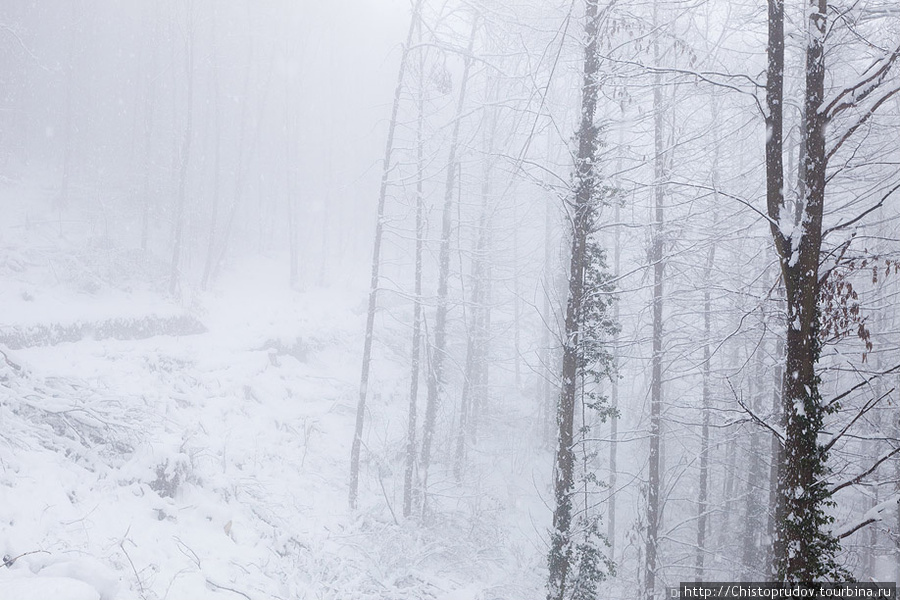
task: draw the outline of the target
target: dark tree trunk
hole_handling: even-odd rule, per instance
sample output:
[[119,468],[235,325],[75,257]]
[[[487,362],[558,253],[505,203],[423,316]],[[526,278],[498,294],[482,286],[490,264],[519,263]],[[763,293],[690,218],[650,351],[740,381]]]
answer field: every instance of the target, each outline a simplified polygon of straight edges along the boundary
[[567,302],[563,336],[561,389],[557,411],[557,448],[555,464],[554,492],[555,506],[549,558],[548,600],[563,600],[567,590],[567,579],[572,568],[573,549],[571,535],[575,456],[573,447],[574,439],[575,406],[579,375],[582,366],[579,362],[580,329],[584,302],[584,285],[588,235],[593,231],[596,214],[596,162],[600,131],[594,123],[598,98],[599,57],[596,50],[600,17],[597,0],[587,0],[585,20],[585,46],[581,100],[581,117],[577,140],[578,146],[574,180],[574,201],[570,206],[572,228]]
[[825,133],[826,116],[820,110],[824,95],[825,64],[824,51],[828,0],[809,0],[804,109],[804,143],[801,152],[805,184],[798,209],[800,230],[788,235],[780,225],[784,218],[782,135],[784,53],[783,0],[769,0],[768,80],[767,85],[767,205],[771,231],[779,258],[787,301],[786,364],[783,383],[781,425],[785,435],[778,475],[774,552],[775,578],[784,581],[820,580],[839,573],[833,558],[839,546],[828,530],[830,519],[826,512],[828,496],[825,484],[827,473],[825,448],[817,442],[827,410],[819,394],[816,369],[819,353],[819,267],[822,238],[822,221],[826,176]]
[[[761,460],[761,432],[758,425],[753,423],[747,457],[748,464],[747,468],[746,487],[744,491],[744,530],[742,536],[742,580],[747,581],[758,581],[762,579],[764,560],[760,558],[763,539],[762,514],[762,502],[760,482],[764,481],[763,464]],[[752,382],[751,408],[755,414],[761,415],[765,388],[763,373],[764,369],[763,359],[765,351],[764,339],[756,349],[754,376]],[[765,321],[765,314],[761,322]]]

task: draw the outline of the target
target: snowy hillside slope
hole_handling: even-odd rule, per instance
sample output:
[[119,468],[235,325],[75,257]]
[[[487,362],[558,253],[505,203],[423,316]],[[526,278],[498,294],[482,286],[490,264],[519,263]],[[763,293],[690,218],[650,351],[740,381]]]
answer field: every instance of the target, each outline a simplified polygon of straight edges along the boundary
[[76,254],[86,240],[56,240],[49,236],[2,240],[6,257],[2,270],[3,325],[19,327],[53,323],[89,323],[108,318],[137,319],[151,315],[189,315],[204,324],[205,332],[130,339],[94,337],[4,351],[0,359],[0,550],[9,566],[0,568],[0,600],[36,598],[123,600],[231,598],[486,599],[538,597],[544,548],[540,539],[548,512],[541,499],[549,473],[532,469],[534,462],[514,424],[497,421],[497,454],[488,446],[479,449],[461,486],[435,469],[432,512],[428,523],[397,520],[402,494],[402,433],[406,418],[407,358],[386,350],[374,369],[360,510],[351,514],[346,502],[349,454],[364,320],[362,290],[291,291],[284,283],[280,265],[266,260],[249,261],[210,294],[195,296],[186,308],[152,289],[115,285],[101,275],[88,289],[48,273],[50,263]]

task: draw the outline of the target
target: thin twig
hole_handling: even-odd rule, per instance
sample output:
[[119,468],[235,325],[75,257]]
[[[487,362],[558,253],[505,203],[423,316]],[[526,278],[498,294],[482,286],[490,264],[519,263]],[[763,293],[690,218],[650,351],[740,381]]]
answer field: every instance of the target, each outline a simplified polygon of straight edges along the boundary
[[50,552],[43,550],[33,550],[21,554],[15,557],[8,558],[4,557],[3,562],[4,566],[10,568],[18,559],[23,557],[27,555],[38,553],[45,553],[50,554]]
[[858,484],[867,476],[873,472],[883,463],[899,453],[900,453],[900,447],[896,447],[884,455],[880,458],[868,469],[862,473],[831,488],[825,497],[830,497],[843,488]]
[[881,376],[889,374],[900,369],[900,364],[898,364],[884,371],[878,372],[866,379],[831,399],[826,405],[826,407],[831,407],[842,399],[858,389],[866,385]]
[[253,600],[250,596],[243,592],[235,589],[217,584],[208,578],[207,577],[206,583],[214,588],[219,589],[230,591],[234,593],[238,594],[244,597],[248,600]]
[[130,531],[130,526],[129,526],[119,543],[119,546],[123,553],[126,557],[132,569],[139,586],[140,592],[140,597],[145,600],[146,600],[145,591],[140,577],[132,560],[127,552],[124,547],[124,543]]
[[783,443],[784,441],[784,434],[778,431],[772,426],[768,424],[765,420],[760,417],[738,397],[731,383],[729,381],[729,385],[737,403],[744,411],[748,413],[753,420],[764,427],[768,429]]
[[857,420],[863,416],[878,404],[882,400],[887,397],[893,392],[895,388],[892,388],[881,396],[875,399],[869,401],[864,404],[853,418],[846,424],[844,428],[827,443],[824,448],[824,452],[828,452],[833,447],[836,442],[844,436],[851,427],[855,424]]
[[399,523],[391,504],[385,489],[381,473],[379,468],[378,480],[386,502],[393,519],[394,523],[399,526]]

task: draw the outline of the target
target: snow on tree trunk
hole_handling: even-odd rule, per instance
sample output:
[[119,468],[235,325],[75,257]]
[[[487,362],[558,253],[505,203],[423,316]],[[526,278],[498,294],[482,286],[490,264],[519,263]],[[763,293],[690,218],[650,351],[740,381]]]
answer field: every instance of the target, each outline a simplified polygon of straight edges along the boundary
[[573,182],[573,197],[568,206],[571,221],[567,301],[563,335],[561,385],[557,414],[557,446],[554,467],[554,509],[548,560],[548,600],[595,597],[597,585],[612,566],[609,560],[602,556],[596,544],[600,536],[596,521],[588,521],[582,513],[577,518],[573,500],[575,495],[575,443],[574,430],[579,383],[591,366],[587,364],[585,345],[599,343],[590,337],[585,317],[588,304],[587,293],[598,294],[603,290],[586,289],[586,284],[594,285],[596,278],[589,270],[597,268],[596,248],[592,248],[589,237],[595,228],[600,190],[596,163],[600,141],[599,130],[595,122],[599,88],[598,32],[602,17],[597,0],[586,0],[585,43],[581,97],[580,127],[576,135],[577,151]]
[[[661,420],[663,388],[662,381],[663,337],[663,288],[665,264],[663,260],[664,231],[664,183],[667,179],[665,155],[663,103],[661,77],[658,71],[654,76],[653,97],[654,125],[654,210],[651,237],[650,261],[653,267],[652,308],[652,335],[649,448],[647,496],[647,523],[644,573],[645,597],[649,600],[655,598],[658,540],[660,521],[661,460]],[[655,39],[653,43],[654,64],[660,66],[659,42]],[[658,21],[656,2],[652,8],[654,24]]]
[[770,228],[778,255],[787,299],[786,353],[780,425],[785,435],[779,464],[774,548],[774,575],[780,581],[809,581],[825,579],[843,574],[834,559],[839,543],[827,530],[833,519],[825,512],[830,502],[826,488],[827,452],[818,440],[828,410],[819,393],[816,366],[820,351],[819,330],[819,268],[822,239],[822,222],[826,177],[825,133],[826,115],[820,111],[824,95],[825,63],[824,43],[827,17],[827,0],[810,0],[807,13],[808,22],[806,56],[802,162],[804,188],[799,206],[798,228],[785,232],[783,154],[784,6],[782,0],[769,0],[769,21],[766,142],[767,204]]

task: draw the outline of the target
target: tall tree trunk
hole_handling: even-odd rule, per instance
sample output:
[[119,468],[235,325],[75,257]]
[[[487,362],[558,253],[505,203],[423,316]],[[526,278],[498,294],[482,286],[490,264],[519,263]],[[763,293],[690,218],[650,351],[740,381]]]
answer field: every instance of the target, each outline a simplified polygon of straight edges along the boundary
[[380,256],[384,222],[384,210],[387,190],[392,164],[393,143],[404,82],[408,56],[417,22],[419,18],[422,0],[417,0],[412,13],[405,44],[402,52],[384,155],[382,175],[379,194],[370,283],[366,328],[363,353],[361,375],[354,436],[351,447],[349,501],[350,508],[355,509],[357,505],[359,474],[359,463],[368,387],[375,314],[379,281]]
[[[773,578],[776,574],[774,559],[777,521],[779,516],[778,511],[779,502],[778,497],[778,475],[781,462],[782,444],[780,438],[770,433],[770,459],[769,482],[768,513],[766,555],[766,572],[769,579]],[[776,345],[775,357],[776,361],[773,373],[773,386],[771,414],[775,416],[781,414],[781,403],[784,372],[784,340],[779,336]]]
[[[419,64],[420,84],[417,99],[416,156],[417,173],[416,178],[416,227],[413,323],[410,378],[410,392],[408,414],[406,460],[404,476],[404,494],[403,515],[408,518],[412,512],[415,490],[414,479],[417,451],[417,411],[422,332],[422,295],[423,249],[425,234],[424,195],[424,172],[425,168],[424,143],[425,80],[424,82],[425,54],[420,52]],[[421,43],[421,21],[417,25]]]
[[483,407],[488,368],[486,318],[488,320],[486,296],[488,281],[487,277],[489,222],[492,164],[497,121],[495,111],[489,108],[484,112],[483,145],[485,156],[482,163],[481,202],[475,245],[472,256],[472,280],[466,360],[455,453],[454,476],[459,482],[465,463],[466,438],[470,439],[474,444],[478,412]]
[[450,261],[450,245],[452,230],[453,195],[457,184],[457,155],[459,148],[459,133],[466,97],[466,93],[472,61],[472,55],[477,27],[478,17],[474,15],[462,75],[454,120],[446,169],[439,263],[437,302],[435,317],[434,338],[427,381],[427,394],[421,457],[421,466],[424,487],[423,492],[427,492],[427,479],[431,456],[437,414],[443,382],[443,373],[446,348],[446,336],[448,308],[448,292]]
[[[152,21],[152,28],[149,40],[151,56],[151,66],[144,76],[144,159],[141,195],[142,206],[141,233],[141,253],[146,259],[149,247],[149,236],[151,212],[150,181],[152,169],[153,134],[155,123],[155,79],[158,75],[157,70],[159,39],[159,24],[158,5],[154,4],[154,9],[151,17]],[[154,204],[157,199],[153,199]]]
[[193,2],[188,2],[186,6],[188,13],[185,35],[185,63],[187,88],[186,93],[186,118],[184,135],[180,152],[180,164],[178,174],[178,183],[174,221],[173,251],[170,274],[169,295],[175,295],[178,290],[180,279],[180,264],[185,216],[186,190],[188,172],[193,134],[193,96],[194,74],[194,25]]
[[[551,346],[551,340],[558,334],[559,312],[557,306],[552,300],[558,298],[562,289],[560,282],[562,269],[556,264],[560,246],[554,235],[554,224],[558,218],[558,209],[553,202],[547,199],[544,220],[544,251],[542,284],[544,300],[543,304],[542,319],[545,324],[542,334],[543,362],[544,372],[541,381],[540,400],[541,440],[548,449],[553,444],[555,432],[555,415],[558,398],[558,391],[555,381],[558,376],[557,367],[560,358],[557,349]],[[546,154],[548,162],[552,161],[551,144],[553,137],[548,135]],[[546,171],[544,183],[549,189],[551,174]]]
[[698,501],[697,542],[695,565],[695,580],[700,581],[705,580],[705,556],[707,552],[707,539],[709,504],[709,458],[711,407],[711,321],[712,304],[711,299],[712,274],[715,258],[716,245],[713,241],[708,251],[704,277],[703,308],[703,326],[704,336],[702,378],[702,403]]
[[570,259],[568,278],[568,293],[563,336],[561,389],[557,411],[557,447],[555,464],[554,493],[555,505],[549,557],[548,600],[563,600],[566,594],[573,556],[572,530],[575,456],[573,446],[574,442],[575,404],[580,370],[580,331],[585,298],[584,286],[588,237],[593,230],[596,217],[597,169],[596,162],[599,143],[599,130],[595,123],[599,82],[598,34],[601,17],[597,0],[586,0],[585,45],[581,101],[580,126],[576,137],[578,146],[574,180],[574,200],[570,205],[571,222]]
[[[663,254],[664,236],[664,185],[667,177],[665,155],[663,102],[661,77],[658,71],[654,77],[653,99],[654,121],[654,145],[655,149],[654,168],[654,212],[650,258],[653,268],[651,384],[648,481],[647,496],[647,528],[645,558],[645,596],[647,600],[653,600],[655,593],[655,583],[657,566],[658,532],[660,524],[661,454],[661,420],[663,387],[662,382],[663,338],[663,289],[664,267]],[[658,39],[653,41],[654,64],[659,66],[661,61]],[[653,4],[654,23],[658,22],[657,3]]]
[[219,86],[219,78],[217,32],[217,10],[214,6],[212,17],[212,40],[213,52],[211,61],[212,67],[214,114],[214,163],[212,201],[209,235],[207,249],[207,256],[201,282],[201,289],[206,290],[208,286],[218,227],[220,202],[221,150],[221,104]]
[[[762,525],[760,484],[764,479],[762,463],[760,459],[761,451],[761,433],[758,426],[754,422],[750,437],[750,441],[747,457],[746,486],[744,492],[744,530],[742,536],[742,579],[746,581],[759,581],[764,570],[761,566],[760,554],[762,539]],[[756,350],[754,375],[752,381],[751,407],[755,414],[761,414],[765,389],[763,356],[765,352],[765,340],[762,340]],[[763,313],[761,323],[765,323],[765,314]]]
[[771,231],[779,257],[787,301],[786,370],[784,374],[781,423],[785,437],[778,478],[778,499],[774,560],[777,579],[784,581],[819,580],[837,576],[840,571],[834,559],[839,543],[827,530],[830,519],[826,513],[828,495],[825,481],[827,474],[827,452],[818,441],[827,409],[819,395],[816,367],[820,350],[818,301],[820,284],[819,267],[822,239],[822,220],[826,179],[825,128],[827,117],[820,109],[824,96],[825,64],[824,44],[827,18],[827,0],[808,0],[804,110],[806,137],[802,152],[805,183],[800,207],[799,231],[787,235],[781,227],[784,204],[781,129],[784,62],[783,0],[769,0],[769,25],[767,103],[767,202]]
[[[611,557],[615,560],[617,476],[618,467],[617,462],[618,438],[619,381],[618,366],[619,334],[618,330],[613,336],[612,343],[613,350],[612,367],[612,376],[610,394],[610,406],[611,410],[610,423],[609,474],[609,485],[610,493],[607,520],[608,524],[607,537],[610,545],[609,552]],[[614,232],[613,265],[613,274],[618,277],[621,271],[621,229],[619,225],[620,221],[620,203],[616,201],[614,211],[614,221],[616,225]],[[613,306],[613,319],[618,324],[620,316],[620,309],[617,301]],[[622,146],[621,132],[620,128],[620,146]]]
[[[216,255],[213,259],[212,271],[209,280],[216,280],[227,255],[237,215],[243,201],[245,182],[249,163],[255,155],[261,136],[263,118],[256,118],[254,130],[248,141],[247,129],[251,115],[249,102],[242,102],[241,107],[238,143],[236,149],[236,165],[234,171],[233,197]],[[253,46],[251,45],[245,68],[242,98],[249,98],[253,61]],[[261,85],[262,95],[256,113],[260,115],[265,114],[273,69],[270,65],[266,81]]]

